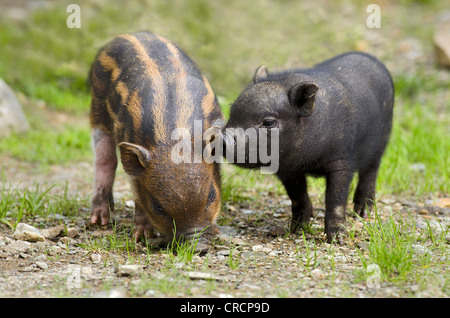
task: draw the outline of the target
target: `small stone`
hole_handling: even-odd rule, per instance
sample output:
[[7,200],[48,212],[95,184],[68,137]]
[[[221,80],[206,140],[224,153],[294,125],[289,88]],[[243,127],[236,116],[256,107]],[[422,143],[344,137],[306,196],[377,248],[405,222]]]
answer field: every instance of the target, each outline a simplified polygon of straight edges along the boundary
[[237,234],[237,230],[233,227],[229,226],[218,226],[220,232],[219,236],[221,234],[229,235],[227,236],[232,236]]
[[118,276],[124,277],[129,276],[133,276],[138,275],[141,270],[143,267],[140,265],[119,265],[116,272]]
[[56,256],[56,255],[61,253],[62,251],[62,249],[58,246],[51,246],[48,248],[48,252],[47,252],[49,256]]
[[16,255],[20,253],[24,253],[28,251],[28,250],[31,246],[31,243],[24,241],[19,240],[7,245],[2,249],[6,252],[11,254]]
[[325,278],[325,275],[322,270],[321,270],[317,268],[313,270],[310,273],[312,278],[316,280],[321,280]]
[[63,233],[64,229],[64,225],[60,225],[49,228],[43,229],[42,228],[41,232],[44,237],[48,239],[53,239],[59,236]]
[[80,272],[82,275],[91,276],[94,274],[94,269],[90,266],[84,266],[82,267],[81,268]]
[[248,245],[246,244],[248,243],[243,240],[237,237],[234,237],[231,241],[231,243],[237,246],[239,246]]
[[226,234],[222,233],[219,234],[218,234],[214,237],[216,238],[218,242],[225,244],[229,243],[230,241],[231,243],[232,237]]
[[34,258],[35,263],[37,261],[45,261],[47,259],[46,255],[42,254],[39,255]]
[[221,250],[216,253],[217,256],[228,256],[230,254],[230,250],[226,249],[227,250]]
[[209,244],[206,244],[199,241],[195,246],[194,252],[197,253],[202,254],[206,254],[209,250],[211,248]]
[[46,250],[49,245],[50,244],[46,241],[42,242],[37,242],[33,244],[34,249],[36,249],[38,251],[42,251]]
[[59,239],[58,243],[62,243],[63,245],[67,245],[71,243],[71,239],[68,237],[63,237]]
[[211,273],[197,272],[186,272],[185,275],[189,278],[193,280],[210,280],[223,281],[228,280],[228,278],[224,276],[219,276]]
[[35,270],[35,267],[33,266],[28,266],[26,267],[25,267],[21,269],[19,269],[19,272],[31,272]]
[[49,268],[47,264],[48,263],[46,263],[42,261],[36,261],[35,264],[40,268],[44,270],[47,270]]
[[95,263],[100,263],[101,259],[101,255],[99,254],[93,253],[95,254],[91,254],[90,257],[92,262]]
[[17,133],[21,133],[29,130],[30,126],[26,117],[19,102],[16,97],[12,89],[0,78],[0,136],[4,137],[9,135],[13,131]]
[[144,294],[144,296],[149,297],[154,297],[156,294],[155,290],[151,289],[147,290],[146,290]]
[[266,253],[266,254],[271,252],[273,250],[270,248],[262,246],[264,245],[257,244],[252,247],[252,250],[256,252],[261,252]]
[[72,238],[76,238],[79,234],[79,229],[76,227],[68,227],[67,230],[67,237]]
[[15,230],[13,234],[13,236],[15,239],[24,241],[33,242],[45,241],[45,237],[43,236],[39,230],[32,226],[24,223],[18,223]]
[[129,200],[125,202],[126,207],[131,208],[135,208],[135,202],[133,200]]
[[450,206],[450,198],[439,198],[436,203],[436,205],[440,207],[441,208],[449,208]]
[[442,66],[450,67],[450,19],[447,19],[439,23],[434,34],[433,39],[438,64]]
[[268,255],[273,256],[278,256],[282,254],[283,253],[282,251],[274,250],[268,253],[270,254]]
[[282,226],[278,225],[274,225],[270,230],[270,235],[273,236],[282,236],[286,234],[286,231]]
[[420,215],[428,215],[429,213],[430,212],[426,209],[421,209],[419,212]]
[[424,255],[432,252],[426,247],[421,245],[415,244],[411,245],[411,246],[415,254]]

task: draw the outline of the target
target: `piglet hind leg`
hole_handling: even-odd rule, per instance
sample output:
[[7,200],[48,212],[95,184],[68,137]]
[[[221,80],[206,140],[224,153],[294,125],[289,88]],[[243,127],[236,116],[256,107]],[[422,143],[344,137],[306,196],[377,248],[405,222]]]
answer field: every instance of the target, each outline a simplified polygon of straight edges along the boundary
[[343,242],[343,231],[346,220],[345,212],[349,189],[353,174],[352,171],[344,170],[337,170],[339,171],[330,172],[327,176],[326,192],[325,203],[326,207],[325,218],[325,232],[329,243],[335,241],[341,245]]
[[379,159],[376,162],[361,170],[359,172],[357,188],[356,188],[353,201],[354,205],[354,212],[359,216],[363,218],[367,217],[367,211],[370,211],[374,205],[376,181],[378,172],[379,164]]
[[113,186],[117,164],[116,145],[113,137],[100,128],[94,128],[92,134],[95,156],[95,184],[94,195],[92,199],[92,207],[90,221],[91,224],[105,225],[109,223],[110,217],[110,213],[114,212],[113,190]]

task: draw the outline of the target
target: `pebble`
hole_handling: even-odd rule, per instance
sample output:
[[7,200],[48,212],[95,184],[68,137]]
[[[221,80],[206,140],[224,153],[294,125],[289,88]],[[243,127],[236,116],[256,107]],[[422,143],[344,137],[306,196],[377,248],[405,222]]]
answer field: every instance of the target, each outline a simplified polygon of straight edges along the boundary
[[257,244],[252,247],[252,250],[255,252],[261,252],[266,253],[266,254],[271,252],[272,250],[271,248],[263,246],[264,245]]
[[42,229],[41,232],[44,237],[48,239],[53,239],[57,237],[63,233],[64,229],[64,225],[57,225],[59,226],[49,227],[51,228]]
[[41,254],[37,256],[34,258],[35,263],[37,261],[45,261],[47,258],[45,254]]
[[200,272],[186,272],[185,274],[189,279],[196,280],[208,280],[225,281],[229,280],[229,278],[225,276],[221,276],[210,273]]
[[325,275],[323,271],[317,268],[313,270],[310,273],[311,277],[316,280],[323,280],[325,277]]
[[61,253],[62,251],[61,247],[57,246],[50,246],[47,251],[48,255],[51,256],[55,256]]
[[230,250],[228,249],[224,250],[221,250],[216,253],[217,256],[229,256],[230,252]]
[[45,241],[45,238],[40,231],[36,228],[32,226],[25,223],[18,223],[13,234],[13,236],[16,240],[20,240],[24,241],[31,242]]
[[67,230],[67,237],[72,238],[76,238],[79,234],[79,229],[76,227],[68,227]]
[[35,264],[40,268],[44,270],[46,270],[50,267],[47,265],[48,264],[42,261],[36,261]]
[[270,235],[273,236],[282,236],[286,234],[286,232],[285,228],[279,225],[274,225],[270,230]]
[[15,254],[24,253],[28,251],[31,246],[31,243],[26,241],[18,240],[17,240],[5,246],[3,249],[6,252],[15,255]]
[[90,255],[90,258],[92,262],[96,264],[101,262],[101,255],[99,254],[94,253]]
[[116,274],[121,277],[132,276],[138,275],[141,270],[142,270],[143,266],[139,265],[131,264],[133,265],[120,265],[117,267]]
[[125,202],[126,207],[131,208],[133,208],[134,210],[135,206],[135,202],[133,200],[129,200]]
[[247,245],[247,244],[248,243],[243,240],[237,237],[234,237],[231,241],[233,244],[238,246]]
[[424,255],[431,252],[427,247],[420,245],[416,244],[412,244],[411,246],[415,254]]

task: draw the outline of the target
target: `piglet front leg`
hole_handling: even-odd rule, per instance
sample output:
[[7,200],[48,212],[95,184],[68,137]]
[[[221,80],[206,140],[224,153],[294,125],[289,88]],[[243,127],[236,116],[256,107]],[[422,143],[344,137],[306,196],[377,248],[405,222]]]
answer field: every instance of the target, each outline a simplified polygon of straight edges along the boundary
[[90,220],[91,224],[105,225],[109,223],[110,217],[110,212],[114,211],[113,191],[113,186],[117,164],[116,145],[113,137],[100,128],[94,128],[92,134],[95,156],[95,186],[94,195],[92,201],[92,208]]
[[346,220],[345,213],[347,200],[350,184],[352,180],[353,172],[350,170],[339,170],[331,172],[327,175],[326,193],[325,202],[326,207],[325,218],[325,231],[327,238],[327,240],[330,244],[334,239],[338,244],[343,244],[343,231]]
[[151,223],[142,207],[141,203],[137,200],[135,200],[135,211],[134,222],[136,227],[133,232],[133,237],[136,243],[142,238],[147,239],[155,238],[156,236],[154,230],[154,228]]

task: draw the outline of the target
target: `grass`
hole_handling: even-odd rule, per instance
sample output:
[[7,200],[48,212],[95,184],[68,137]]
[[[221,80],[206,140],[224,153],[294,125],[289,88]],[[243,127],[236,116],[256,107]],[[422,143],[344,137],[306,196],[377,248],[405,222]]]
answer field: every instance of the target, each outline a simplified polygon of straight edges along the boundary
[[86,205],[86,201],[76,196],[72,196],[68,194],[67,182],[61,194],[56,194],[50,193],[54,186],[41,187],[37,182],[33,188],[28,188],[24,190],[20,190],[16,187],[9,185],[3,179],[0,195],[0,222],[5,224],[14,229],[19,222],[23,219],[32,219],[35,217],[39,217],[47,219],[51,219],[56,218],[61,220],[62,216],[67,217],[71,217],[78,216],[80,208]]
[[363,269],[360,273],[362,279],[371,281],[376,278],[377,283],[389,282],[405,284],[405,282],[416,283],[427,281],[448,266],[448,250],[445,238],[450,228],[441,227],[437,232],[429,227],[421,230],[416,227],[414,216],[392,215],[382,218],[376,210],[370,221],[362,221],[364,226],[360,234],[367,243],[359,254]]

